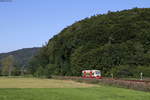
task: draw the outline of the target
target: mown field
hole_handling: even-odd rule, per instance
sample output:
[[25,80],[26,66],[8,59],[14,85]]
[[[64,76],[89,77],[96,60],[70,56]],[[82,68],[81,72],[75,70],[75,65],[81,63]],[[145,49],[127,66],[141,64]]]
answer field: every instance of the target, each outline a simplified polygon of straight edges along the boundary
[[0,88],[75,88],[90,87],[94,87],[99,85],[96,85],[84,83],[75,82],[70,80],[62,80],[50,79],[46,79],[30,78],[9,78],[4,77],[0,78]]
[[83,83],[79,83],[67,80],[61,80],[45,79],[25,78],[0,78],[0,100],[150,100],[150,94],[149,92],[145,92],[132,90],[120,88],[113,87],[100,85],[95,85]]

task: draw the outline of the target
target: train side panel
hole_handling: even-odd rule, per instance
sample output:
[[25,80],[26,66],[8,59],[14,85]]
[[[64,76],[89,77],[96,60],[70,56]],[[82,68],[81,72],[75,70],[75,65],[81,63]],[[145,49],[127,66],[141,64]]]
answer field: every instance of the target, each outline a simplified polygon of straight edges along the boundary
[[83,70],[82,73],[82,77],[85,78],[92,78],[101,79],[102,78],[100,70]]

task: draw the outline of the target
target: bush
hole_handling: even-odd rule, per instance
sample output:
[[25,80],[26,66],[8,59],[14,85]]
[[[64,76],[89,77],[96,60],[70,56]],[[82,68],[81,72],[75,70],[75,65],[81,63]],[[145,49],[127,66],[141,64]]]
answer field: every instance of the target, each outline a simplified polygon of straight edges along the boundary
[[150,77],[150,67],[148,66],[139,66],[137,67],[133,70],[134,77],[135,76],[136,77],[140,77],[140,73],[142,72],[143,73],[143,77]]
[[131,66],[123,65],[121,66],[113,67],[110,72],[111,73],[113,73],[114,77],[122,78],[125,77],[129,77],[133,76],[133,74]]

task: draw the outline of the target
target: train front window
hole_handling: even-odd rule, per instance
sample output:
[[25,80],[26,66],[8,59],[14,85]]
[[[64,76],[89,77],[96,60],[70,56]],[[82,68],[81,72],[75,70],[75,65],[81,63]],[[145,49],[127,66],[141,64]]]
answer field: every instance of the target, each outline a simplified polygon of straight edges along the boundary
[[100,77],[100,72],[98,71],[97,70],[96,75],[99,75]]

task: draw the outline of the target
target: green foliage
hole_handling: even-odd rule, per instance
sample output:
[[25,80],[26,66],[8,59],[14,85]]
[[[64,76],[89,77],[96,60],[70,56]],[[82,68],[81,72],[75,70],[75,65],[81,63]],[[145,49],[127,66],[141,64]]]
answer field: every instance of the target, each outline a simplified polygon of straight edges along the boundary
[[132,66],[128,66],[122,65],[120,66],[114,67],[109,71],[109,75],[112,74],[115,76],[113,77],[120,77],[118,78],[127,77],[133,76],[133,71],[132,73],[133,70],[134,69],[130,67]]
[[116,66],[112,68],[112,69],[107,72],[107,76],[111,76],[109,75],[113,74],[115,78],[116,77],[122,78],[121,77],[123,78],[124,77],[132,77],[133,76],[137,78],[140,78],[140,73],[142,72],[143,73],[143,77],[150,77],[150,67],[148,66],[135,66],[123,65],[119,65],[121,66]]
[[54,73],[55,69],[55,65],[53,64],[48,64],[44,70],[45,77],[47,78],[51,78],[51,73]]
[[[40,65],[44,69],[51,64],[55,66],[51,66],[53,70],[50,74],[63,75],[72,75],[77,76],[81,75],[81,71],[85,69],[98,69],[102,71],[103,75],[109,75],[113,70],[117,76],[134,76],[137,71],[134,71],[134,69],[138,69],[138,66],[149,66],[146,68],[149,68],[150,64],[150,16],[150,8],[141,8],[143,9],[134,8],[134,9],[117,12],[108,12],[108,14],[98,15],[90,17],[75,23],[61,31],[59,34],[50,39],[48,43],[42,48],[40,53],[34,59],[31,68],[34,74]],[[144,68],[138,70],[144,70]],[[123,75],[120,74],[123,73]]]
[[140,73],[142,72],[143,73],[143,77],[150,77],[150,67],[148,66],[138,66],[137,68],[133,70],[134,76],[136,77],[140,77]]
[[[26,68],[29,64],[29,62],[32,57],[36,55],[40,48],[24,48],[26,49],[22,49],[10,52],[6,53],[0,53],[0,61],[4,58],[9,56],[12,55],[13,55],[15,61],[15,65],[17,65],[19,67],[25,66]],[[1,64],[0,66],[1,68]]]
[[14,59],[12,55],[9,56],[4,58],[3,58],[1,62],[2,67],[1,72],[2,70],[2,75],[7,75],[11,76],[11,75],[14,70]]
[[44,70],[41,66],[39,67],[38,67],[34,75],[37,77],[43,77],[44,75]]

